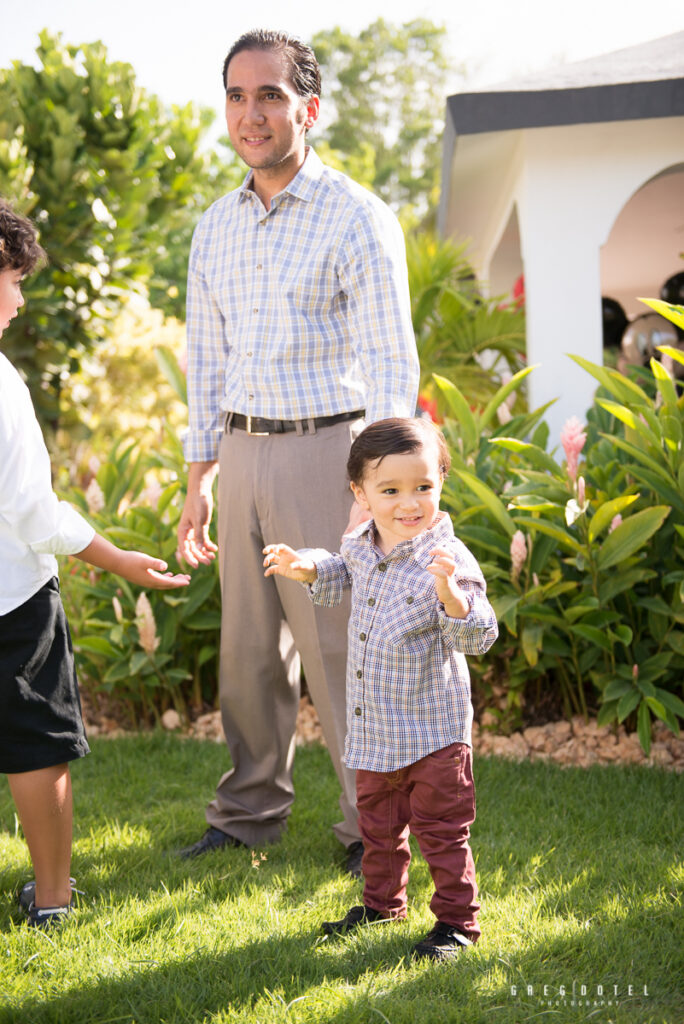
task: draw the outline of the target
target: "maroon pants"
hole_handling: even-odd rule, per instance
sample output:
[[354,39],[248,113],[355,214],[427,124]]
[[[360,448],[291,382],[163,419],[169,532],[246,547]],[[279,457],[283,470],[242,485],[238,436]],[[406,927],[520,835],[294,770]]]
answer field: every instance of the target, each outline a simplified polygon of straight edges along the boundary
[[458,929],[473,941],[479,939],[477,890],[474,861],[468,841],[469,827],[475,819],[475,795],[472,771],[472,752],[467,744],[455,743],[400,769],[388,773],[357,770],[356,785],[360,832],[364,843],[363,870],[365,882],[363,903],[391,918],[404,918],[406,914],[406,891],[410,861],[409,832],[415,836],[432,875],[435,891],[430,906],[437,919]]

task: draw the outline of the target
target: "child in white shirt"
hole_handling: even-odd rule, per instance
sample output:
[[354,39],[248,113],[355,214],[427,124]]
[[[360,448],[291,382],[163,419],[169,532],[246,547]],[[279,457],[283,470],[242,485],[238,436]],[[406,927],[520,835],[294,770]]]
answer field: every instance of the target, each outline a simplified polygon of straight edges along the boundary
[[[0,353],[0,678],[0,771],[6,773],[33,865],[36,879],[23,886],[19,903],[27,913],[29,926],[46,927],[62,922],[71,909],[72,790],[68,762],[89,753],[83,726],[71,641],[59,593],[56,554],[69,554],[147,588],[176,588],[188,585],[189,575],[166,573],[167,563],[142,552],[121,550],[102,537],[68,504],[59,500],[52,490],[49,458],[26,386],[11,363]],[[23,304],[21,282],[45,257],[32,224],[0,198],[0,337]]]

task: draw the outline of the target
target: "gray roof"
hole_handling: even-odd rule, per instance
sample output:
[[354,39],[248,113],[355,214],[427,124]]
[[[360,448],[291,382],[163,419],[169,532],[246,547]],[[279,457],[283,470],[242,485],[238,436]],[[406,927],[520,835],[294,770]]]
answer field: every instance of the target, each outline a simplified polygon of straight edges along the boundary
[[459,135],[524,128],[684,115],[684,31],[642,44],[578,62],[563,65],[477,91],[448,96],[447,107],[453,129]]

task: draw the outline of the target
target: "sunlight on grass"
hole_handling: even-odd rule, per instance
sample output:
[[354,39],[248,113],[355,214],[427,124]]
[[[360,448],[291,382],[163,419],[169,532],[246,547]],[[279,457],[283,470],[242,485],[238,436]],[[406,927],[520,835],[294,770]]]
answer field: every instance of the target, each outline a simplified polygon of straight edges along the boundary
[[[430,873],[414,846],[407,921],[366,928],[339,940],[322,937],[319,926],[361,900],[361,886],[342,873],[342,854],[329,829],[336,816],[337,785],[325,751],[315,747],[298,750],[296,768],[297,801],[283,842],[257,851],[234,849],[185,863],[172,853],[204,829],[202,808],[226,762],[221,747],[154,735],[95,743],[93,755],[74,767],[76,822],[73,872],[84,892],[74,919],[53,935],[27,931],[13,901],[30,868],[6,787],[0,789],[1,1022],[131,1024],[347,1024],[518,1023],[540,1019],[668,1024],[684,1016],[682,990],[682,830],[677,813],[682,777],[642,768],[579,769],[479,760],[477,766],[479,817],[472,833],[482,901],[483,940],[452,966],[414,963],[410,949],[432,926]],[[618,987],[617,1005],[561,1005],[560,988],[577,992]],[[545,984],[558,1005],[543,1002]]]

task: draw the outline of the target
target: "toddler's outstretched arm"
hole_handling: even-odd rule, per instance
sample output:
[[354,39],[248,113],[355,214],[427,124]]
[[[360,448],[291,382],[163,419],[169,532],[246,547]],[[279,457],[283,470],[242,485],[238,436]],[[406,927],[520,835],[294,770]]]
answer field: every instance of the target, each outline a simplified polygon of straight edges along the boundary
[[317,579],[317,570],[314,561],[308,557],[301,557],[299,553],[285,544],[273,544],[266,546],[263,550],[265,571],[263,576],[267,577],[276,574],[296,581],[311,584]]

